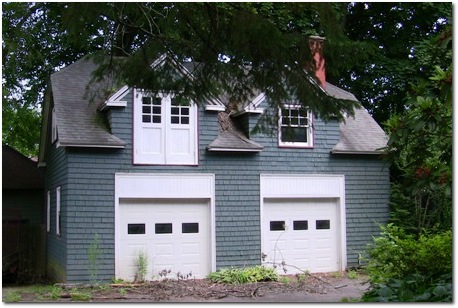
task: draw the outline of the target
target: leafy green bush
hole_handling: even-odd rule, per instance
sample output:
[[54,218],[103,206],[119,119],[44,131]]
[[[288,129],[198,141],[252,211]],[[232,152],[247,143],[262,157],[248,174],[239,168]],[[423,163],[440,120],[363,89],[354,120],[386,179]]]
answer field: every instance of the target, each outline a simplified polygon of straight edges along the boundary
[[389,278],[400,279],[408,275],[417,273],[426,277],[452,273],[452,234],[451,230],[438,234],[431,234],[425,233],[420,236],[418,240],[412,235],[406,234],[403,229],[397,227],[390,223],[386,227],[381,227],[382,232],[380,237],[374,238],[374,242],[368,250],[369,260],[366,270],[368,274],[373,282],[383,282]]
[[363,295],[362,301],[369,302],[452,302],[452,234],[451,230],[438,234],[423,233],[417,238],[412,235],[406,234],[404,230],[389,223],[386,227],[381,227],[381,236],[374,239],[374,243],[368,251],[370,258],[366,271],[371,280],[371,289]]
[[209,274],[208,277],[212,282],[220,283],[235,284],[251,283],[255,282],[268,281],[278,281],[278,276],[274,269],[261,266],[253,266],[255,267],[239,268],[225,268]]
[[365,293],[362,298],[362,302],[452,302],[453,291],[452,284],[452,273],[448,274],[442,275],[437,278],[429,277],[418,274],[412,274],[402,279],[388,279],[386,283],[378,283],[374,285],[372,289]]

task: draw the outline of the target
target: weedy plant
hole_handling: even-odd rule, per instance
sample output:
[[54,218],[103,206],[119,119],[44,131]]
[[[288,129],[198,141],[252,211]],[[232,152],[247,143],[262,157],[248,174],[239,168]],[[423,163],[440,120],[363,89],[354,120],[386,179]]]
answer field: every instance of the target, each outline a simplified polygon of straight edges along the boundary
[[88,301],[92,299],[92,297],[90,293],[89,292],[85,292],[78,290],[73,290],[70,292],[70,296],[73,301]]
[[120,288],[119,290],[119,294],[123,296],[124,296],[128,293],[127,292],[126,288]]
[[99,244],[99,235],[96,233],[89,247],[87,252],[88,254],[89,266],[90,278],[91,284],[96,284],[98,279],[99,261],[101,254],[101,250]]
[[136,267],[137,271],[135,277],[135,281],[138,282],[144,282],[148,271],[148,258],[147,253],[143,252],[145,251],[140,251],[137,258],[136,263]]
[[34,286],[32,293],[37,294],[37,298],[41,300],[56,300],[60,298],[61,297],[62,289],[61,287],[57,286],[41,285],[37,285],[39,286]]
[[22,298],[20,292],[18,291],[11,291],[6,294],[3,300],[4,302],[8,303],[17,302],[21,301]]
[[359,276],[358,272],[351,270],[352,271],[348,271],[347,276],[347,278],[352,279],[357,279]]

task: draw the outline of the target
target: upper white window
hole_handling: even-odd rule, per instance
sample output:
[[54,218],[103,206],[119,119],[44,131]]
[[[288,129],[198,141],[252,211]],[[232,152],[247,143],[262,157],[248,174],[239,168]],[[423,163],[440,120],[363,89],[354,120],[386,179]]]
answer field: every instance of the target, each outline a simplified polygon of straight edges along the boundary
[[279,111],[279,146],[302,147],[313,147],[313,136],[312,115],[311,111],[300,106],[296,105],[284,105]]
[[135,91],[134,108],[134,164],[159,164],[182,165],[197,165],[197,107],[193,104],[189,102],[183,102],[170,95],[162,95],[152,96],[140,91]]

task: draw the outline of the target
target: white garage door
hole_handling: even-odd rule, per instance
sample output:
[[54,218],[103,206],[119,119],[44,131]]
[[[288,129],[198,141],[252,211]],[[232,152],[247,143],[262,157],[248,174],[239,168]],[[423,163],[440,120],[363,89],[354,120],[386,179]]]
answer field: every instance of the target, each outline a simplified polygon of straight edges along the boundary
[[171,271],[167,278],[176,278],[178,273],[185,275],[190,274],[196,278],[203,278],[211,272],[210,248],[210,210],[208,201],[199,199],[189,200],[184,199],[163,201],[138,199],[120,199],[120,231],[119,268],[118,277],[132,282],[135,277],[137,270],[136,263],[140,254],[146,255],[148,262],[148,273],[145,280],[159,279],[159,273],[164,270]]
[[[312,272],[328,272],[340,270],[339,257],[340,247],[338,232],[340,228],[338,216],[338,208],[336,199],[265,199],[263,206],[263,219],[262,223],[263,235],[263,253],[267,255],[264,261],[266,265],[285,262],[286,266],[287,274],[301,273],[300,269]],[[284,274],[282,267],[278,267],[278,272]]]

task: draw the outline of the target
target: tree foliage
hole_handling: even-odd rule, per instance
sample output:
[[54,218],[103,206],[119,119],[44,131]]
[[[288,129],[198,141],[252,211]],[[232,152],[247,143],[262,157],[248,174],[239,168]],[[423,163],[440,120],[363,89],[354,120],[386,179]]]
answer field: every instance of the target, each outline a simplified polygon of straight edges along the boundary
[[[99,37],[86,37],[84,41],[75,38],[73,32],[68,31],[64,23],[68,17],[64,3],[37,3],[13,2],[2,4],[2,60],[3,64],[2,75],[2,141],[29,156],[37,155],[40,130],[40,110],[44,95],[44,91],[48,83],[50,74],[59,68],[71,63],[84,55],[104,48],[103,39]],[[97,24],[97,28],[104,28],[103,24]]]
[[370,112],[379,123],[383,123],[392,115],[402,112],[406,107],[406,96],[411,90],[411,85],[430,77],[433,73],[434,67],[438,62],[447,63],[448,59],[442,58],[440,54],[430,54],[432,62],[425,57],[431,51],[425,50],[418,50],[418,43],[430,39],[440,33],[452,23],[452,4],[448,2],[379,2],[356,2],[349,6],[349,11],[345,24],[345,33],[353,40],[369,42],[372,51],[369,58],[356,60],[349,73],[337,77],[335,82],[350,90]]
[[[197,101],[224,93],[229,94],[229,99],[237,101],[251,96],[254,89],[266,92],[274,105],[290,97],[296,98],[323,118],[343,112],[352,113],[352,102],[332,100],[314,83],[313,62],[309,41],[309,35],[321,35],[327,38],[327,56],[335,68],[349,66],[349,59],[357,53],[364,58],[365,43],[352,43],[341,31],[347,5],[331,3],[178,3],[151,2],[109,3],[45,3],[3,3],[3,39],[2,43],[4,68],[2,78],[3,94],[3,110],[14,113],[21,109],[35,119],[36,115],[32,109],[40,106],[50,73],[88,54],[110,55],[113,60],[102,66],[99,76],[103,74],[111,74],[124,83],[153,91],[180,91],[181,95],[190,97]],[[3,142],[16,141],[30,151],[30,140],[16,131],[14,125],[6,125],[13,129],[3,131]],[[193,77],[177,79],[174,73],[183,61],[193,61],[200,64]],[[150,65],[163,54],[172,60],[166,65],[151,70]],[[37,127],[26,119],[24,123],[30,131],[36,131]],[[340,49],[339,59],[331,59],[337,55],[332,52],[339,45]]]
[[390,138],[388,145],[388,159],[391,165],[393,179],[392,184],[392,221],[409,231],[419,234],[425,229],[438,231],[450,229],[452,225],[452,58],[452,31],[450,27],[430,40],[426,40],[417,45],[418,50],[426,55],[425,61],[429,61],[436,54],[441,54],[447,62],[442,66],[436,65],[431,76],[418,81],[407,97],[407,109],[400,113],[392,116],[386,123]]

